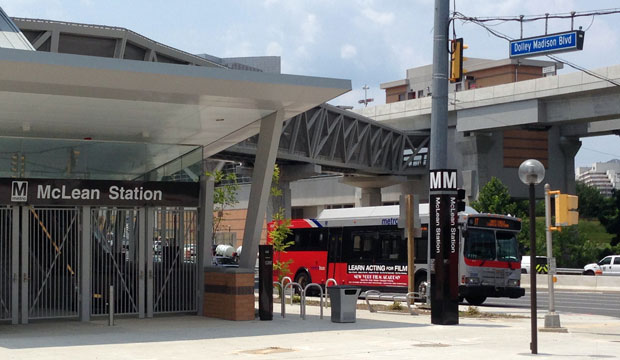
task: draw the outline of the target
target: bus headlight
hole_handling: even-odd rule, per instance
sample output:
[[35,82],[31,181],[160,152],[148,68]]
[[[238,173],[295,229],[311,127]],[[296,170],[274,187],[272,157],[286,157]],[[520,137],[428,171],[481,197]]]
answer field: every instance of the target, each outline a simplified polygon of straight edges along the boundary
[[507,283],[508,286],[520,286],[520,280],[516,279],[509,279]]
[[480,283],[480,279],[476,277],[466,277],[465,279],[465,283],[469,285],[478,285]]

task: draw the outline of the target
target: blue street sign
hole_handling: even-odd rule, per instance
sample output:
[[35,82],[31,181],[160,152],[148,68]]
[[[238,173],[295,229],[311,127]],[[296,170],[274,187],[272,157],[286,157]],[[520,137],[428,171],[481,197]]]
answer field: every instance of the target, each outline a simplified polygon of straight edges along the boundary
[[584,32],[579,30],[569,32],[559,33],[511,41],[509,50],[510,58],[523,57],[530,57],[562,52],[578,50],[583,50]]

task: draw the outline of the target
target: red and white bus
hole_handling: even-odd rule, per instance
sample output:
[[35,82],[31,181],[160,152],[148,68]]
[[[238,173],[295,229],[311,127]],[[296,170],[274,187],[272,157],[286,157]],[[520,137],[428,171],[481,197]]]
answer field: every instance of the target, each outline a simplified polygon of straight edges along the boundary
[[[405,230],[398,228],[399,206],[391,206],[333,209],[323,210],[317,219],[292,219],[291,224],[292,233],[288,240],[295,243],[284,252],[276,252],[273,260],[285,262],[292,259],[289,276],[302,285],[312,282],[322,284],[329,278],[335,279],[340,285],[345,284],[360,286],[364,290],[374,289],[387,292],[406,292],[408,283],[407,266],[407,242]],[[470,207],[459,214],[460,244],[459,295],[471,304],[479,305],[489,297],[504,297],[517,298],[524,295],[524,289],[520,287],[520,259],[518,243],[516,236],[521,229],[521,220],[514,217],[490,214],[479,214]],[[419,208],[422,225],[422,237],[414,240],[416,258],[415,287],[420,290],[427,278],[428,204],[420,204]]]

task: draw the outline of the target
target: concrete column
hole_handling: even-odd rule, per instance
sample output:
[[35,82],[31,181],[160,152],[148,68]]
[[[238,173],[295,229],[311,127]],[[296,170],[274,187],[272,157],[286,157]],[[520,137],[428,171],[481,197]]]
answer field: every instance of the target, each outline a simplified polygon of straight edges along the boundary
[[355,206],[382,206],[381,189],[383,188],[402,183],[407,181],[407,178],[402,176],[346,176],[338,180],[342,183],[360,188],[362,190],[356,190],[356,201]]
[[364,207],[371,206],[381,206],[382,204],[381,192],[381,188],[374,187],[372,188],[361,188],[360,206]]
[[575,174],[575,170],[574,161],[576,155],[581,146],[581,141],[577,138],[569,138],[561,136],[560,139],[560,147],[565,156],[564,159],[564,175],[563,177],[565,182],[564,187],[566,193],[572,194],[576,194]]
[[420,203],[429,203],[429,174],[424,174],[418,179],[410,179],[407,181],[400,184],[400,187],[402,195],[409,195],[407,194],[417,195]]
[[270,200],[270,207],[267,222],[271,221],[272,215],[282,207],[285,211],[285,217],[290,219],[292,216],[292,200],[291,183],[295,181],[312,177],[321,174],[322,168],[320,165],[310,164],[301,164],[299,165],[284,165],[280,166],[280,172],[279,189],[281,190],[282,196],[277,198],[271,197]]
[[243,243],[243,249],[240,259],[240,268],[254,269],[257,257],[260,238],[270,191],[271,182],[281,133],[284,113],[280,110],[269,115],[261,120],[260,130],[249,200],[244,233]]

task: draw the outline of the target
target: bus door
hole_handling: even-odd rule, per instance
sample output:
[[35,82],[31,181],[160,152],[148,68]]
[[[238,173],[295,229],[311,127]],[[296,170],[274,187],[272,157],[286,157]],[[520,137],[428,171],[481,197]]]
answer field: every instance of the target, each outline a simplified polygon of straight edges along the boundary
[[336,279],[336,267],[335,263],[340,262],[342,257],[342,228],[329,228],[328,254],[327,261],[327,275],[326,279],[332,278]]

